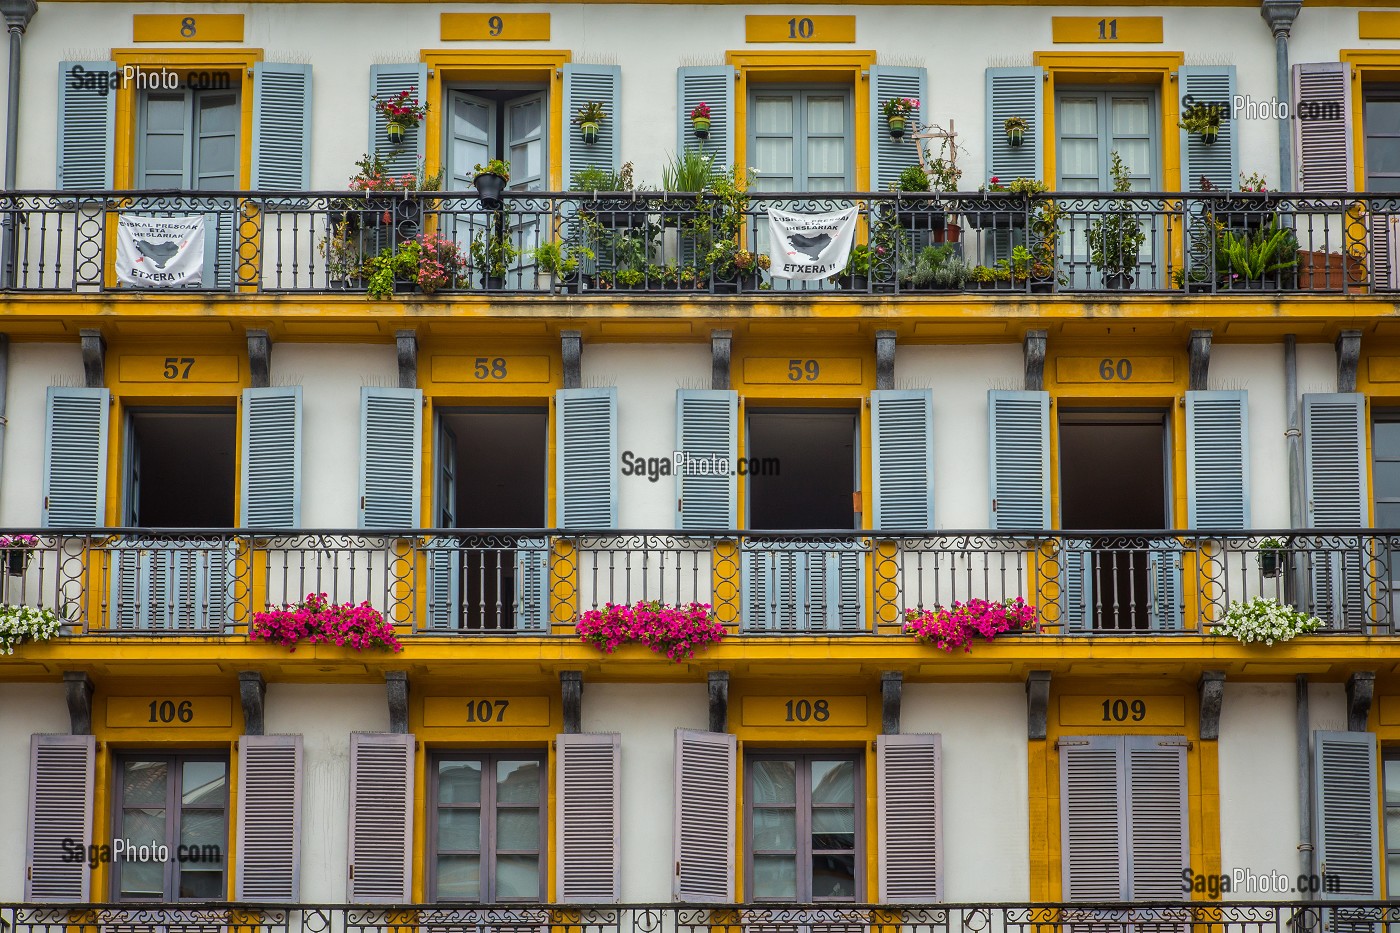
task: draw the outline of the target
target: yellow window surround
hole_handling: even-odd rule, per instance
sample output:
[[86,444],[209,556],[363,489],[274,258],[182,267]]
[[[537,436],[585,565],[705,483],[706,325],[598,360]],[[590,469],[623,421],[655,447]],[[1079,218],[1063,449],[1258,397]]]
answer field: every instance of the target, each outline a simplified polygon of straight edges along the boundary
[[1351,129],[1353,140],[1353,191],[1365,190],[1365,147],[1363,90],[1365,84],[1381,82],[1400,82],[1400,50],[1386,49],[1356,50],[1339,51],[1339,61],[1351,65]]

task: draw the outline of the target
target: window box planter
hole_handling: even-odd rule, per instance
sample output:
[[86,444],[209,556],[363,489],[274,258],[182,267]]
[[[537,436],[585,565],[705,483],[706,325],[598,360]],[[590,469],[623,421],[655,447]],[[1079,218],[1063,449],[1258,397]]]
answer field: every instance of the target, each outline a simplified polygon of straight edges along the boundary
[[1298,263],[1298,289],[1303,290],[1323,290],[1336,291],[1348,286],[1355,289],[1363,288],[1367,283],[1365,265],[1355,258],[1347,257],[1345,262],[1341,252],[1332,252],[1300,250],[1297,255]]
[[896,212],[896,221],[901,228],[912,231],[942,231],[946,224],[946,213],[942,206],[931,202],[914,204],[901,203]]

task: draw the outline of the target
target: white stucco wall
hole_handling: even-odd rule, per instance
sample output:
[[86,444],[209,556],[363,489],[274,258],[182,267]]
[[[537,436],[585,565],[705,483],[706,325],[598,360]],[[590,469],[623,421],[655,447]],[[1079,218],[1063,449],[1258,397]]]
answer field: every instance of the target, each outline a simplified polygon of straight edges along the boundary
[[0,838],[7,841],[0,849],[0,903],[23,902],[26,853],[24,847],[28,816],[30,751],[31,733],[69,733],[70,726],[63,684],[0,684]]
[[84,378],[80,346],[76,340],[70,343],[11,343],[6,408],[6,425],[0,488],[0,525],[12,527],[38,527],[42,519],[43,461],[47,390],[50,385],[83,386]]
[[270,683],[265,702],[265,731],[270,734],[301,734],[303,738],[303,780],[301,860],[301,900],[310,903],[344,903],[347,895],[349,752],[351,732],[385,732],[389,727],[385,687],[377,685]]
[[905,733],[941,733],[943,845],[945,899],[951,903],[1029,900],[1029,843],[1028,772],[1025,695],[1023,684],[953,684],[907,683],[902,690],[901,731]]
[[1290,525],[1289,511],[1286,438],[1284,433],[1287,427],[1282,344],[1217,344],[1212,347],[1208,386],[1216,390],[1244,390],[1248,392],[1248,443],[1250,475],[1248,527],[1282,528]]

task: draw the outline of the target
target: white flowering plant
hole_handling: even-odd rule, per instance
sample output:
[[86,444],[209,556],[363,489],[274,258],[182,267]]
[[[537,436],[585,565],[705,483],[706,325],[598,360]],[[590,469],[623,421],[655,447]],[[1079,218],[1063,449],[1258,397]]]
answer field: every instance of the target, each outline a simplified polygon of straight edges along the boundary
[[1324,621],[1303,612],[1281,604],[1273,598],[1255,597],[1246,602],[1232,601],[1222,618],[1214,627],[1214,634],[1234,636],[1242,643],[1262,642],[1267,645],[1289,640],[1301,634],[1315,632],[1325,627]]
[[0,655],[11,655],[16,647],[28,641],[45,641],[55,637],[61,632],[63,622],[52,610],[4,604],[0,606]]

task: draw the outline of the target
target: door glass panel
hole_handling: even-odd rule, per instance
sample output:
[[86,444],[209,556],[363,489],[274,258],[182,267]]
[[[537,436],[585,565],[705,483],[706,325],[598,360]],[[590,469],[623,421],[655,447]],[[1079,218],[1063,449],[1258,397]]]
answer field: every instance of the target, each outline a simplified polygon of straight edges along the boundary
[[831,898],[854,899],[855,891],[855,874],[854,857],[850,855],[819,854],[812,857],[812,892],[814,898]]
[[809,97],[807,108],[807,131],[809,135],[822,134],[845,134],[845,97]]
[[755,809],[753,813],[753,846],[755,850],[796,850],[796,815],[794,810],[764,809]]
[[123,802],[128,805],[157,804],[163,807],[167,798],[167,762],[158,762],[126,761],[123,765]]
[[845,163],[845,143],[843,139],[825,138],[810,138],[808,142],[808,168],[809,176],[826,175],[842,175]]
[[130,840],[138,845],[163,844],[166,833],[165,810],[153,808],[134,809],[128,808],[123,811],[122,830],[122,838]]
[[490,157],[490,142],[493,117],[493,104],[454,91],[450,101],[450,150],[451,171],[454,189],[463,190],[469,187],[475,174],[474,166],[488,161]]
[[816,808],[812,815],[813,849],[853,849],[855,839],[855,818],[853,808]]
[[764,855],[753,857],[754,897],[759,898],[776,899],[795,899],[797,895],[796,862],[795,856],[782,856]]
[[812,801],[817,804],[854,802],[854,761],[813,761],[812,766]]
[[120,865],[120,888],[122,897],[141,898],[158,898],[164,895],[164,864],[156,861],[138,862],[122,861]]
[[496,845],[499,850],[533,850],[539,848],[540,839],[539,818],[538,811],[521,809],[502,809],[497,811]]
[[538,899],[540,891],[539,858],[534,855],[500,855],[496,862],[496,895],[498,899]]
[[481,834],[479,809],[457,808],[442,808],[438,809],[437,832],[437,844],[440,850],[448,851],[469,852],[479,851]]
[[785,95],[784,97],[760,97],[756,99],[752,116],[755,132],[762,134],[780,134],[791,135],[794,127],[793,98]]
[[480,856],[455,855],[441,855],[437,857],[436,872],[436,889],[438,897],[442,899],[475,901],[481,899]]
[[224,762],[198,761],[188,761],[183,763],[182,772],[182,804],[186,806],[197,806],[222,805],[225,794],[225,780],[227,767]]
[[1060,132],[1065,135],[1086,135],[1095,136],[1099,133],[1098,120],[1098,100],[1094,98],[1067,98],[1062,98],[1060,110]]
[[1151,120],[1152,114],[1149,102],[1146,98],[1116,98],[1112,101],[1111,112],[1111,132],[1114,136],[1133,135],[1147,136],[1152,130]]
[[476,761],[440,761],[438,771],[438,800],[443,803],[479,803],[481,799],[481,763]]
[[187,810],[181,812],[180,843],[196,847],[202,852],[214,853],[218,851],[224,836],[223,812],[210,810]]
[[510,186],[511,190],[542,190],[545,176],[543,134],[543,115],[544,107],[542,98],[536,97],[523,102],[511,104],[508,110],[509,159],[512,168]]
[[497,763],[497,804],[537,803],[539,799],[540,781],[540,767],[538,761],[502,761]]
[[757,805],[780,804],[793,805],[796,799],[796,787],[795,764],[790,760],[760,760],[750,763],[753,772],[752,783],[753,803]]

